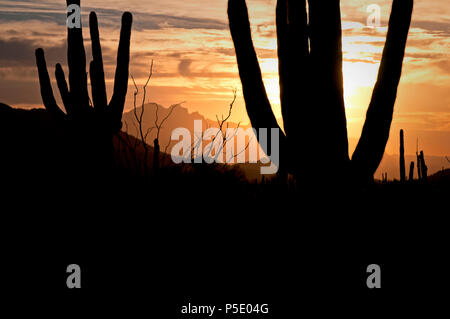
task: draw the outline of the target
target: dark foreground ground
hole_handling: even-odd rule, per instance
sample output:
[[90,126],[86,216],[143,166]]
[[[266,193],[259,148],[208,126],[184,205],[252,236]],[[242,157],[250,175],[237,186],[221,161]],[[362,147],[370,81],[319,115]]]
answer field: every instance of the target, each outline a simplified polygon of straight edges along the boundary
[[[318,316],[344,314],[364,318],[373,313],[401,315],[413,311],[433,311],[442,302],[447,303],[448,265],[448,230],[445,194],[426,194],[416,191],[405,193],[387,193],[382,189],[355,198],[349,194],[345,201],[330,197],[290,199],[288,203],[281,203],[280,198],[267,196],[246,202],[231,192],[217,195],[217,202],[202,197],[180,198],[175,193],[168,197],[137,194],[105,196],[100,203],[64,200],[49,204],[45,198],[23,198],[3,211],[6,217],[2,234],[4,276],[3,287],[7,287],[9,297],[27,301],[27,307],[18,307],[15,311],[64,315],[74,311],[86,314],[97,313],[101,315],[122,313],[127,318],[139,317],[143,313],[156,318],[197,318],[180,315],[181,305],[192,304],[223,306],[227,303],[269,303],[271,314],[257,317],[281,318],[301,315],[311,311]],[[81,266],[82,272],[82,290],[69,290],[66,286],[66,266],[75,263]],[[382,271],[382,289],[371,290],[366,287],[367,265],[379,264]]]
[[[168,168],[145,178],[126,169],[116,168],[106,174],[86,173],[85,166],[69,156],[63,138],[53,140],[54,132],[47,133],[52,143],[44,142],[40,128],[33,128],[31,132],[3,135],[2,178],[2,272],[3,308],[10,308],[17,318],[41,316],[63,318],[74,315],[78,317],[171,318],[208,318],[208,315],[181,315],[182,305],[212,305],[224,309],[226,304],[269,304],[269,314],[249,315],[214,314],[213,318],[299,318],[348,317],[355,318],[422,315],[432,319],[438,310],[448,311],[448,244],[449,182],[445,181],[428,184],[374,184],[362,189],[323,186],[313,190],[306,185],[284,186],[276,183],[254,184],[241,179],[238,172],[214,167]],[[82,289],[68,289],[66,267],[77,263],[81,268]],[[371,263],[381,266],[381,289],[367,289],[367,269]]]

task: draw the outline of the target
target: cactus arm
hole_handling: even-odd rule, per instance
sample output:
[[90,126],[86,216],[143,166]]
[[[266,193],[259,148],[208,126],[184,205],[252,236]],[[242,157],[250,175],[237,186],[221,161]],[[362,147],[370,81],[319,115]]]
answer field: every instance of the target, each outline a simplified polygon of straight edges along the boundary
[[306,4],[305,0],[278,0],[276,11],[276,22],[277,28],[280,94],[281,107],[286,135],[293,140],[297,138],[301,138],[296,124],[304,111],[301,107],[307,106],[308,80],[308,59],[309,53],[308,46],[307,23]]
[[288,33],[289,29],[288,18],[288,0],[278,0],[276,10],[276,21],[277,41],[279,76],[280,96],[281,108],[285,132],[288,137],[290,131],[288,110],[289,108],[289,74],[290,76],[289,67],[289,55],[291,40]]
[[231,35],[234,42],[240,77],[242,84],[244,97],[246,104],[246,109],[253,127],[257,128],[280,128],[273,113],[271,107],[269,100],[268,100],[256,54],[252,41],[251,36],[250,24],[245,0],[229,0],[228,5],[228,12]]
[[71,106],[71,102],[70,95],[65,77],[64,72],[60,64],[58,62],[56,65],[55,75],[60,93],[64,106],[68,115],[70,116],[74,113]]
[[413,0],[394,0],[392,8],[386,42],[383,52],[380,68],[370,104],[366,115],[366,119],[361,136],[352,158],[352,162],[357,170],[366,178],[370,178],[376,170],[383,156],[385,148],[389,135],[397,89],[401,74],[402,65],[411,18],[413,6]]
[[[73,102],[73,110],[75,114],[85,114],[89,109],[89,97],[87,87],[86,61],[85,50],[83,42],[82,28],[68,28],[68,48],[67,53],[68,59],[70,92]],[[67,5],[75,4],[80,6],[80,0],[67,0]]]
[[333,154],[334,159],[341,163],[349,161],[348,148],[348,143],[343,92],[342,55],[342,38],[340,4],[340,0],[330,0],[325,2],[316,0],[309,0],[310,51],[312,68],[311,75],[311,80],[314,84],[313,90],[310,90],[314,104],[321,106],[308,111],[308,116],[317,119],[316,126],[309,129],[317,136],[317,140],[323,141],[325,146],[315,152],[323,152],[326,150],[327,154]]
[[115,125],[115,130],[119,131],[122,125],[121,120],[128,87],[129,68],[130,52],[130,44],[132,21],[132,14],[129,12],[125,12],[122,17],[122,23],[117,58],[117,63],[115,76],[113,96],[112,97],[109,105],[112,113],[113,125]]
[[64,112],[60,109],[55,100],[48,72],[44,53],[43,49],[40,48],[35,51],[36,61],[37,66],[40,85],[41,94],[45,108],[51,113],[55,116],[62,118],[65,116]]
[[102,53],[100,42],[98,26],[98,21],[95,12],[91,12],[89,18],[91,41],[93,60],[90,65],[90,74],[92,89],[92,93],[93,103],[95,108],[100,110],[104,110],[107,105],[107,100],[105,80]]

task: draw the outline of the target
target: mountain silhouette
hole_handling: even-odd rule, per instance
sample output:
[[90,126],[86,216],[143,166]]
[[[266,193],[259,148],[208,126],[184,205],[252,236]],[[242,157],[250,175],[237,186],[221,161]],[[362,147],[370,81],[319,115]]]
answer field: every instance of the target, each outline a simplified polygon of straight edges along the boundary
[[[191,133],[192,137],[194,134],[194,121],[198,120],[202,122],[203,131],[209,128],[219,128],[218,122],[205,117],[201,114],[197,112],[189,112],[189,110],[181,105],[178,105],[165,122],[160,132],[159,141],[163,151],[165,146],[169,143],[172,131],[177,128],[187,128]],[[144,112],[142,120],[143,130],[145,132],[155,126],[156,115],[156,111],[158,108],[158,123],[169,114],[171,108],[167,108],[156,103],[149,103],[144,105]],[[134,114],[134,110],[124,112],[123,117],[124,124],[122,129],[130,135],[137,137],[139,136],[138,131],[136,130],[138,123]],[[235,128],[239,127],[246,129],[250,127],[249,125],[245,126],[232,122],[227,122],[228,128]],[[152,142],[157,135],[157,131],[154,129],[149,134],[147,138],[147,142]],[[142,108],[138,107],[136,111],[139,116],[142,112]]]
[[[194,121],[201,121],[203,131],[209,128],[213,128],[219,130],[219,123],[204,116],[198,112],[189,112],[189,110],[181,105],[178,105],[164,123],[160,131],[159,142],[161,146],[161,151],[170,154],[172,148],[178,141],[171,141],[171,134],[174,129],[179,128],[185,128],[190,131],[192,140],[194,137]],[[144,111],[142,121],[143,131],[146,132],[153,127],[155,127],[155,121],[158,113],[158,123],[169,114],[170,109],[155,103],[149,103],[144,105]],[[130,136],[139,138],[138,122],[135,115],[135,111],[131,110],[123,113],[123,130]],[[244,173],[248,180],[253,181],[262,179],[260,168],[266,165],[259,163],[238,163],[237,165]],[[243,125],[238,123],[227,121],[223,127],[224,133],[227,128],[234,130],[238,128],[245,130],[251,128],[250,125]],[[147,143],[151,145],[152,141],[157,137],[157,129],[152,129],[147,137]],[[244,152],[248,161],[249,158],[249,149],[239,150],[236,149],[235,153]],[[136,109],[136,113],[139,117],[143,108],[139,107]],[[252,136],[256,142],[256,137]],[[221,121],[221,116],[218,121]]]

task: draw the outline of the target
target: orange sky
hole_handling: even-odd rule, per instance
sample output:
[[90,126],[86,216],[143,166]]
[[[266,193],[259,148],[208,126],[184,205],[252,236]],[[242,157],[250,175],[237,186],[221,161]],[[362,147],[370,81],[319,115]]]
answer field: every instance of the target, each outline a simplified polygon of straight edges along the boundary
[[[248,122],[242,95],[233,46],[227,25],[226,0],[163,0],[145,1],[94,0],[82,1],[83,21],[87,25],[86,15],[92,10],[97,10],[110,93],[115,64],[114,58],[119,34],[121,12],[127,10],[134,13],[134,24],[132,39],[131,72],[142,85],[152,58],[155,62],[154,75],[151,84],[149,100],[167,106],[180,101],[188,101],[184,105],[191,111],[197,111],[211,118],[226,112],[234,88],[238,89],[238,97],[232,119],[236,121]],[[387,149],[388,153],[398,153],[398,130],[404,127],[406,135],[406,153],[415,154],[416,138],[419,137],[421,146],[428,155],[450,155],[450,61],[449,57],[450,39],[450,3],[446,0],[416,0],[404,67],[396,105],[390,140]],[[0,1],[0,101],[14,106],[31,107],[41,106],[36,70],[34,66],[34,48],[41,46],[45,48],[49,66],[61,61],[65,65],[65,0],[27,1]],[[344,67],[344,87],[351,149],[360,133],[378,68],[385,37],[391,2],[383,0],[342,0]],[[247,0],[251,17],[254,40],[260,60],[266,87],[276,115],[280,117],[275,28],[275,0]],[[365,25],[368,14],[366,10],[369,4],[381,5],[381,28],[369,29]],[[132,107],[133,88],[131,81],[126,108]],[[89,41],[87,29],[84,37]]]

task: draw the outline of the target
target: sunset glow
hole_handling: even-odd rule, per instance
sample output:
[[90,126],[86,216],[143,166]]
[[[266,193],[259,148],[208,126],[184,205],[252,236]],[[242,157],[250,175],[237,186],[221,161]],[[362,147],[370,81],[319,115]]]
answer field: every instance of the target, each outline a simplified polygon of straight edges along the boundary
[[[232,88],[238,88],[238,98],[232,118],[234,122],[248,123],[239,80],[234,50],[229,32],[226,13],[226,0],[203,0],[190,2],[178,0],[144,2],[135,0],[125,1],[82,0],[83,23],[87,26],[87,15],[92,9],[98,13],[104,53],[108,90],[111,95],[121,11],[130,10],[134,15],[130,70],[139,84],[144,84],[152,58],[155,63],[154,75],[150,85],[150,101],[166,106],[182,101],[188,101],[185,105],[191,113],[196,111],[213,120],[215,115],[225,112],[232,97]],[[406,131],[406,153],[415,153],[415,142],[418,137],[425,143],[429,154],[440,155],[450,155],[450,78],[449,49],[450,23],[445,18],[450,12],[450,3],[445,0],[433,1],[417,0],[415,6],[392,128],[394,137],[401,127]],[[61,61],[65,66],[65,1],[48,0],[37,2],[0,0],[0,27],[2,31],[0,35],[0,101],[22,107],[42,107],[34,62],[33,50],[39,46],[45,47],[49,66]],[[387,0],[364,1],[342,0],[341,4],[343,33],[343,58],[344,90],[350,142],[350,148],[359,135],[376,78],[386,35],[391,2]],[[275,0],[248,0],[254,40],[270,101],[277,117],[281,117],[279,97],[277,47],[275,21]],[[369,4],[381,5],[381,28],[368,28],[366,24],[367,14],[366,9]],[[130,85],[126,107],[130,109],[132,105],[132,81]],[[397,153],[397,143],[388,143],[387,153]],[[84,32],[85,40],[90,40],[87,27]],[[90,58],[89,41],[86,46]],[[436,138],[441,143],[433,143]]]

